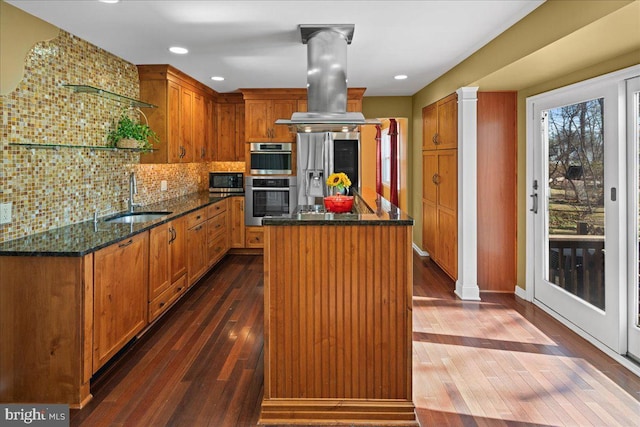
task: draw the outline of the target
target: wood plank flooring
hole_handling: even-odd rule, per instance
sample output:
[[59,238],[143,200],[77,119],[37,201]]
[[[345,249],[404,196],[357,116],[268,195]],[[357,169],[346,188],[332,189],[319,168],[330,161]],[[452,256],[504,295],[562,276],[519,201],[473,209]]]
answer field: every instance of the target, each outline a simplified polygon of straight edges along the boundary
[[[640,379],[534,306],[507,294],[482,294],[483,302],[462,302],[453,296],[453,283],[430,260],[414,256],[414,400],[422,426],[542,426],[557,425],[580,426],[637,426],[640,420]],[[263,317],[262,256],[233,255],[228,257],[202,280],[149,331],[136,342],[92,384],[93,400],[83,410],[71,410],[71,426],[255,426],[259,416],[263,377]]]

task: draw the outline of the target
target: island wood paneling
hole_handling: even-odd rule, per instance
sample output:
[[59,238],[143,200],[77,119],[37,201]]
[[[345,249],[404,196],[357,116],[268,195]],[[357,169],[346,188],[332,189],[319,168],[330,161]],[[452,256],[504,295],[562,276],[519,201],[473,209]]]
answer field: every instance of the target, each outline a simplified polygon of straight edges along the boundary
[[517,208],[516,182],[517,178],[517,123],[517,92],[478,92],[478,149],[477,153],[478,171],[478,279],[478,285],[481,291],[515,292],[517,260],[516,254]]
[[90,399],[89,382],[92,372],[92,336],[93,296],[92,277],[93,255],[82,257],[0,257],[0,402],[16,402],[67,403],[74,407],[81,407]]
[[411,324],[412,263],[410,226],[384,226],[368,225],[354,225],[265,226],[265,379],[261,423],[316,423],[320,422],[361,423],[383,425],[387,423],[413,425],[415,421],[411,379]]

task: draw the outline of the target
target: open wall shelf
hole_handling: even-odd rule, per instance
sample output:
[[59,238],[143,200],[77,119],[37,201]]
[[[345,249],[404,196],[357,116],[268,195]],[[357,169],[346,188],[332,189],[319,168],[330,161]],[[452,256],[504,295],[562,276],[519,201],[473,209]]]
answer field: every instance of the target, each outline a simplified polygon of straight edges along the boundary
[[76,93],[86,93],[93,94],[99,96],[129,105],[130,107],[147,108],[155,108],[158,106],[122,95],[101,89],[86,85],[81,85],[65,84],[62,86],[72,89]]

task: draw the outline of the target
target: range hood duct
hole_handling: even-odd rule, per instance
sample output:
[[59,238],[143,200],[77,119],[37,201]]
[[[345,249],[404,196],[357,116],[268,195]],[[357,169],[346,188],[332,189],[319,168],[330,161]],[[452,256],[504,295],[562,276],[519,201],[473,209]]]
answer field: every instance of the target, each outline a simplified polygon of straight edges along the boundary
[[308,112],[297,112],[292,115],[291,120],[280,119],[274,123],[289,125],[292,131],[303,132],[353,132],[361,125],[380,124],[378,120],[366,120],[360,112],[346,112],[347,100],[347,45],[351,43],[354,31],[354,24],[345,25],[299,25],[302,43],[307,45],[307,106]]

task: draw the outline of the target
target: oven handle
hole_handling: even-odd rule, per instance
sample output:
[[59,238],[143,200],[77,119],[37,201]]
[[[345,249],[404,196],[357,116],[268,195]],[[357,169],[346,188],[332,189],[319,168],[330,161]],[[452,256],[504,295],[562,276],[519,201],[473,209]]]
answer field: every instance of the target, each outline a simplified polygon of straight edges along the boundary
[[292,154],[292,151],[272,150],[274,151],[268,150],[262,150],[258,151],[250,151],[251,154]]
[[287,186],[288,187],[251,187],[253,192],[258,191],[269,191],[278,190],[276,191],[284,190],[289,191],[291,187]]

